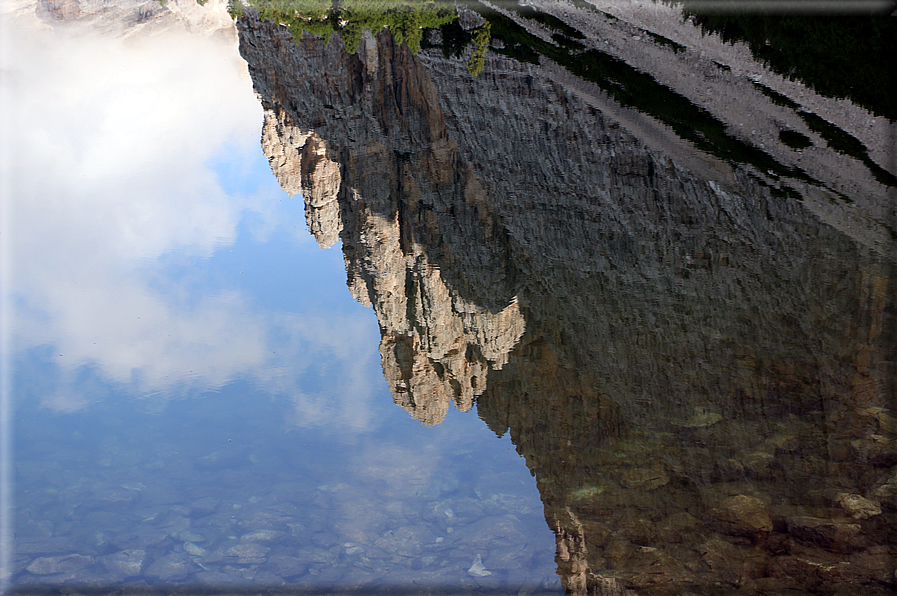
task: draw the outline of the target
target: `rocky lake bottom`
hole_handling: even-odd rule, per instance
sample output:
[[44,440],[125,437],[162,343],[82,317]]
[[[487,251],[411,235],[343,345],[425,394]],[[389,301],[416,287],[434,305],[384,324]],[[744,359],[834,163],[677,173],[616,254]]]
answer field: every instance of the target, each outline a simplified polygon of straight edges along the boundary
[[[17,434],[26,446],[17,453],[14,585],[22,594],[34,589],[110,591],[129,588],[161,591],[303,589],[422,589],[502,592],[562,592],[553,559],[554,540],[546,526],[535,486],[522,461],[510,449],[498,449],[498,459],[477,448],[497,441],[474,415],[454,418],[465,428],[481,427],[480,444],[420,445],[419,460],[410,459],[407,441],[395,436],[363,448],[361,457],[340,438],[312,431],[269,431],[252,437],[247,431],[201,429],[195,416],[208,415],[211,399],[169,408],[181,413],[173,428],[164,426],[176,414],[74,415],[80,424],[62,428],[68,416],[24,417]],[[411,441],[425,436],[427,429],[413,427]],[[517,469],[507,467],[516,458]]]
[[[896,481],[880,464],[864,468],[801,451],[820,439],[812,424],[792,415],[778,424],[776,433],[751,438],[748,427],[705,412],[669,433],[645,433],[607,441],[584,453],[594,472],[556,482],[541,480],[542,501],[522,461],[471,413],[450,415],[443,433],[402,419],[405,435],[371,437],[362,444],[347,445],[345,438],[307,430],[257,432],[237,428],[208,411],[215,403],[208,399],[170,405],[164,413],[77,415],[95,428],[92,437],[81,424],[61,430],[66,416],[25,416],[20,431],[29,433],[27,452],[18,454],[14,585],[19,594],[48,589],[68,593],[182,592],[317,593],[322,591],[527,594],[563,592],[559,575],[580,548],[588,555],[592,572],[654,594],[676,593],[683,586],[715,586],[720,590],[797,590],[851,587],[882,595],[893,581],[893,546],[889,541]],[[277,406],[261,405],[257,423],[277,420]],[[727,449],[725,440],[744,435],[745,449]],[[874,463],[879,456],[874,446],[854,444]],[[550,529],[545,519],[567,520]],[[196,425],[204,415],[217,424]]]

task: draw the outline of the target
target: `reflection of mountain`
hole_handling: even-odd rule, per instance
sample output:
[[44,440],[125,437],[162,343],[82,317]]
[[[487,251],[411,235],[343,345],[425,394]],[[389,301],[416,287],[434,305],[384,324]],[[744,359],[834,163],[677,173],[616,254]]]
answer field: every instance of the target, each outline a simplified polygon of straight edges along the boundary
[[846,97],[882,116],[897,122],[897,108],[892,99],[893,84],[886,84],[894,77],[892,66],[897,58],[897,49],[893,42],[897,35],[897,21],[883,17],[897,9],[892,1],[864,5],[839,3],[833,7],[841,13],[827,12],[815,15],[794,5],[785,7],[791,14],[765,14],[749,10],[717,12],[702,10],[702,1],[680,0],[684,10],[691,14],[703,32],[715,32],[730,42],[744,41],[755,58],[767,64],[776,72],[803,80],[812,88],[829,97]]
[[[490,369],[500,368],[523,331],[523,321],[509,281],[491,273],[509,268],[506,244],[489,242],[502,230],[477,179],[461,159],[456,145],[449,139],[441,114],[431,108],[439,104],[425,70],[386,37],[363,37],[359,58],[348,57],[337,42],[329,45],[310,40],[295,52],[291,38],[272,34],[269,26],[244,23],[244,41],[251,35],[270,36],[282,58],[277,65],[260,53],[249,58],[254,65],[265,59],[270,68],[299,73],[325,72],[321,77],[255,78],[258,91],[267,102],[263,143],[277,177],[288,192],[304,194],[309,227],[323,247],[342,237],[352,294],[362,303],[374,305],[383,335],[381,346],[384,370],[397,403],[427,425],[442,421],[451,401],[466,412],[483,389]],[[253,51],[246,41],[243,51]]]
[[270,23],[241,20],[241,47],[267,111],[263,143],[283,187],[304,194],[310,227],[323,246],[342,238],[350,286],[357,299],[373,305],[381,324],[384,371],[398,403],[429,424],[441,420],[450,398],[466,410],[476,397],[479,414],[496,433],[508,432],[538,481],[548,523],[557,532],[559,570],[570,592],[622,593],[623,587],[659,593],[688,586],[717,593],[740,586],[761,591],[893,588],[895,421],[889,408],[895,393],[895,307],[891,244],[875,244],[861,230],[851,237],[819,219],[834,218],[838,229],[851,227],[844,210],[824,212],[821,202],[776,198],[758,177],[695,152],[661,152],[667,141],[647,145],[617,121],[642,132],[654,126],[552,65],[538,66],[492,56],[479,78],[469,77],[464,63],[430,51],[415,57],[385,34],[364,38],[356,56],[310,37],[295,46],[289,34]]
[[186,32],[214,37],[226,42],[235,42],[236,30],[225,9],[228,0],[207,0],[201,5],[195,0],[119,0],[112,2],[97,0],[14,0],[1,10],[14,26],[35,29],[58,29],[90,36],[102,35],[112,37],[135,38],[166,34]]

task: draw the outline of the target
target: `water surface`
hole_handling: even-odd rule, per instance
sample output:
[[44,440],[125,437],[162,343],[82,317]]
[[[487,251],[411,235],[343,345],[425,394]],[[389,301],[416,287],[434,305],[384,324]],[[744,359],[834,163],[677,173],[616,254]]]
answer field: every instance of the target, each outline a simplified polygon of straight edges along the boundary
[[[14,592],[185,592],[295,593],[886,594],[894,589],[895,433],[894,174],[883,143],[894,124],[859,106],[825,97],[762,66],[747,51],[707,38],[666,5],[644,4],[639,11],[581,3],[427,6],[367,13],[349,1],[328,15],[307,3],[284,9],[259,2],[234,14],[241,57],[204,84],[149,57],[172,45],[143,39],[128,52],[158,79],[159,100],[145,108],[165,134],[129,112],[130,96],[64,80],[65,35],[45,38],[49,80],[81,103],[87,125],[24,134],[26,154],[36,158],[53,133],[64,138],[65,158],[15,176],[16,252],[11,395],[14,501],[8,580]],[[184,42],[205,73],[235,46],[202,46],[196,33]],[[41,86],[19,67],[22,97],[41,97]],[[224,89],[220,110],[208,110],[210,88]],[[147,86],[138,79],[123,87],[143,98]],[[113,37],[93,49],[121,49]]]

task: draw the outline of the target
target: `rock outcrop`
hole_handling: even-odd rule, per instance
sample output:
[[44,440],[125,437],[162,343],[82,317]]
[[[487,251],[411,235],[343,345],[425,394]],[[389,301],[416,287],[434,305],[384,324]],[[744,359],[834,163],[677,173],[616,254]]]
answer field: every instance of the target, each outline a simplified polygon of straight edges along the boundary
[[[362,303],[373,306],[381,326],[383,369],[396,402],[427,425],[442,421],[451,402],[466,412],[485,388],[491,370],[500,369],[525,327],[519,306],[507,283],[491,274],[506,257],[503,246],[491,247],[486,241],[500,228],[479,183],[459,157],[457,146],[448,137],[434,89],[425,70],[404,47],[396,47],[388,37],[365,35],[357,56],[349,57],[337,39],[327,45],[311,38],[300,48],[270,24],[243,20],[244,51],[255,66],[264,61],[272,68],[255,82],[267,110],[262,143],[276,177],[287,192],[304,196],[308,226],[323,248],[342,238],[351,294]],[[299,79],[276,74],[280,72],[322,72],[320,77]],[[261,46],[257,55],[252,40],[270,35],[277,48]],[[272,48],[278,57],[276,63],[264,54]]]
[[303,133],[278,119],[278,112],[266,109],[262,138],[262,148],[281,187],[292,197],[298,195],[304,198],[306,217],[309,228],[321,248],[329,248],[338,240],[341,229],[340,211],[337,200],[341,180],[340,165],[327,157],[326,143],[317,135],[312,132]]

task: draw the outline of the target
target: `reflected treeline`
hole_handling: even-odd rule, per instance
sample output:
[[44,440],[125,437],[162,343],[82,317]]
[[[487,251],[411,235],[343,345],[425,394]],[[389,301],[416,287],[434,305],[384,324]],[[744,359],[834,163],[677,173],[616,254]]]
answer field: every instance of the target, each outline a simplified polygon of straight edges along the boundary
[[746,42],[754,57],[781,75],[800,80],[821,94],[830,97],[848,99],[878,115],[897,121],[897,106],[893,100],[895,85],[893,64],[897,61],[897,19],[888,17],[888,13],[896,8],[892,2],[866,3],[861,9],[848,5],[835,6],[849,14],[813,14],[814,10],[822,10],[812,2],[802,11],[799,3],[786,3],[781,11],[773,13],[757,11],[750,1],[732,2],[727,6],[716,3],[709,10],[702,6],[701,0],[664,0],[667,4],[682,5],[684,15],[691,16],[702,31],[717,34],[728,43]]
[[[241,48],[267,113],[262,143],[275,174],[288,192],[304,196],[309,227],[324,247],[341,239],[351,292],[360,301],[373,306],[381,326],[383,369],[396,402],[426,424],[439,423],[452,401],[464,411],[476,403],[479,416],[498,434],[508,433],[537,480],[548,524],[557,534],[559,572],[568,592],[577,594],[772,593],[889,593],[894,589],[897,435],[894,413],[897,306],[895,302],[893,240],[874,241],[844,223],[862,212],[786,199],[757,173],[757,164],[733,158],[720,162],[711,150],[685,168],[688,152],[663,152],[632,131],[653,131],[625,110],[624,95],[655,79],[607,58],[564,63],[583,38],[555,14],[463,14],[457,20],[424,34],[423,50],[416,55],[387,31],[363,34],[354,55],[338,42],[303,35],[297,44],[289,30],[247,14],[239,21]],[[458,30],[471,31],[489,21],[492,47],[477,78],[469,75],[467,62],[445,51]],[[870,185],[869,209],[886,202],[886,193]],[[621,94],[611,93],[598,80],[620,83]],[[589,78],[595,63],[604,64],[604,75]]]
[[[583,34],[552,15],[511,3],[504,3],[500,12],[477,1],[468,0],[465,5],[482,13],[491,25],[491,36],[499,41],[493,51],[521,60],[535,63],[547,59],[561,65],[575,76],[595,84],[621,104],[651,115],[672,128],[680,138],[688,140],[700,149],[728,162],[751,165],[761,174],[757,179],[768,185],[773,193],[783,197],[801,198],[800,186],[805,184],[835,190],[796,164],[782,163],[766,150],[732,133],[729,123],[718,118],[712,112],[657,81],[653,76],[600,49],[582,45]],[[802,47],[796,48],[793,54],[779,51],[773,69],[787,76],[813,80],[842,80],[848,62],[852,73],[861,68],[874,72],[863,86],[866,95],[875,94],[878,113],[890,104],[890,65],[894,45],[889,40],[893,39],[896,25],[891,20],[879,16],[856,20],[857,26],[848,26],[849,37],[866,36],[862,48],[874,47],[876,59],[862,61],[862,52],[852,53],[836,62],[815,55],[815,48],[828,47],[823,40],[827,34],[841,35],[841,25],[832,26],[830,17],[824,25],[812,26],[813,36],[801,38]],[[795,105],[795,112],[834,149],[864,161],[879,182],[897,188],[897,178],[870,160],[862,143],[844,131]],[[819,92],[838,97],[862,97],[864,92],[846,93],[847,89],[860,89],[860,80],[854,80],[836,93],[826,87]],[[536,22],[551,31],[551,40],[543,39],[526,26],[526,21]],[[652,34],[657,43],[671,48],[673,52],[683,51],[680,45],[659,35]],[[578,5],[606,19],[616,19],[581,0]],[[796,66],[792,60],[806,60],[817,69]],[[790,24],[791,29],[806,20],[817,23],[808,17],[788,17],[800,22]],[[519,14],[519,21],[505,15],[509,12]],[[784,143],[795,132],[786,129]],[[760,60],[769,64],[767,55],[761,52]],[[774,20],[780,22],[778,17],[750,17]],[[785,30],[784,39],[792,39]]]
[[[332,34],[338,33],[347,51],[351,54],[357,52],[363,30],[377,31],[385,27],[390,29],[398,43],[406,43],[414,52],[419,51],[423,29],[441,26],[457,19],[457,15],[452,6],[442,1],[421,0],[249,0],[249,6],[263,19],[269,19],[286,27],[298,42],[304,33],[321,36],[328,42]],[[229,11],[234,18],[241,15],[244,7],[241,2],[234,1],[229,4]]]

